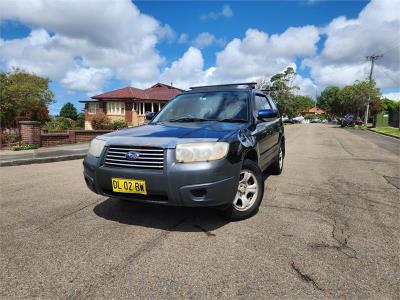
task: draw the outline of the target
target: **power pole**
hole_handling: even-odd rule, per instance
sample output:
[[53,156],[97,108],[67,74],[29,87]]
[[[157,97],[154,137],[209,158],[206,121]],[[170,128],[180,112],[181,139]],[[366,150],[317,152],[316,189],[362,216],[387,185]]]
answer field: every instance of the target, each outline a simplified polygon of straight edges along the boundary
[[[376,60],[383,57],[383,55],[376,55],[372,54],[374,55],[366,56],[367,61],[371,61],[371,65],[369,77],[369,81],[371,82],[372,81],[373,67],[374,69],[375,60]],[[368,102],[366,108],[365,116],[364,120],[365,126],[367,126],[369,111],[370,98],[369,96]]]

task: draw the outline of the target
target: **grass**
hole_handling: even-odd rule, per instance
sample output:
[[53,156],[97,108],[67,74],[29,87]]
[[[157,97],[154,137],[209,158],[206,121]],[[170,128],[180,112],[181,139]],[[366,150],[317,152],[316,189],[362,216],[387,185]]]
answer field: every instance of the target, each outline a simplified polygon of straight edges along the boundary
[[357,129],[362,130],[366,130],[368,129],[367,126],[361,125],[348,125],[344,128]]
[[391,127],[379,127],[375,128],[372,128],[371,130],[382,133],[388,134],[396,137],[400,137],[400,132],[399,128]]

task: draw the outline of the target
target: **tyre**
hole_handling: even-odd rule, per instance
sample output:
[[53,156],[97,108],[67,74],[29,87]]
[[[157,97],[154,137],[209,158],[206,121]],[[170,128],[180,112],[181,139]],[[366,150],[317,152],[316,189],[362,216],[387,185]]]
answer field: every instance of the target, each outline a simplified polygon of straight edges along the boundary
[[232,221],[242,220],[250,217],[257,213],[264,194],[264,183],[261,170],[257,164],[251,160],[244,160],[240,174],[238,188],[237,192],[232,202],[220,208],[221,213],[227,218]]
[[282,173],[284,164],[284,159],[285,155],[283,143],[281,143],[279,148],[278,155],[275,160],[273,164],[271,166],[271,171],[273,175],[279,175]]

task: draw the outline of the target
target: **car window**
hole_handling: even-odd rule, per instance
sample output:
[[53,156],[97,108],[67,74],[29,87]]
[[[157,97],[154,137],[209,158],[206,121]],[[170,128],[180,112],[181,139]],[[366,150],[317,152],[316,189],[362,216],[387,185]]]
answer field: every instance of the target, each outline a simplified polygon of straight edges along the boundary
[[277,110],[276,104],[274,100],[270,97],[267,97],[270,104],[272,108],[272,109]]
[[271,109],[271,107],[265,96],[257,95],[255,97],[255,105],[256,111],[258,111],[262,109]]

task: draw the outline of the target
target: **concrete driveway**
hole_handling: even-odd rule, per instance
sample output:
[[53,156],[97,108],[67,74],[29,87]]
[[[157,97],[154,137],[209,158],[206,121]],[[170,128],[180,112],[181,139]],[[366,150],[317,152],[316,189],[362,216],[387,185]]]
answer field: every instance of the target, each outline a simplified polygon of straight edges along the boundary
[[136,298],[159,299],[184,298],[243,298],[260,299],[287,298],[298,299],[321,298],[399,298],[400,208],[399,189],[394,185],[400,176],[399,155],[376,143],[367,135],[359,136],[343,129],[321,124],[307,124],[287,126],[287,155],[282,176],[266,176],[266,191],[259,214],[242,222],[228,223],[211,209],[184,209],[126,203],[92,194],[84,185],[81,160],[26,166],[4,167],[0,169],[0,232],[1,240],[0,263],[0,298]]

